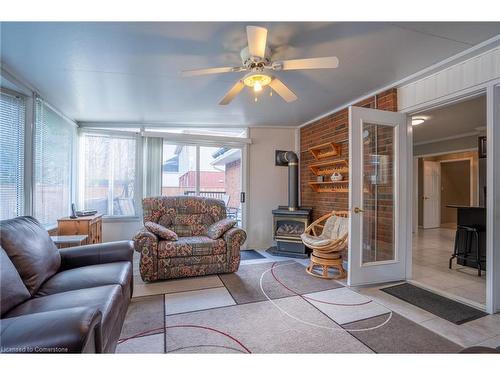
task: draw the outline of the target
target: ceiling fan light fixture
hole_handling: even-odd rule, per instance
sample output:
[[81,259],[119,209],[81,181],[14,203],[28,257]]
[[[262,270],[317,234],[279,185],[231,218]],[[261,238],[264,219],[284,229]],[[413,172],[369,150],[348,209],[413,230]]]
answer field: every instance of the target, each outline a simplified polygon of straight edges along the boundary
[[262,90],[263,87],[268,85],[272,81],[272,77],[266,74],[260,73],[253,73],[253,72],[244,77],[243,82],[245,85],[249,87],[254,89],[254,92],[258,92]]

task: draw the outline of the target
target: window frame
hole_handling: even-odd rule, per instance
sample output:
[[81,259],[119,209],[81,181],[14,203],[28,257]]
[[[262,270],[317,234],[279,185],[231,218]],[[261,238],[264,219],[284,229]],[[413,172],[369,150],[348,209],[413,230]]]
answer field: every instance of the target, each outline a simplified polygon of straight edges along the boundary
[[77,133],[78,145],[77,160],[76,164],[78,173],[77,174],[75,186],[76,194],[76,202],[80,207],[84,201],[84,182],[85,178],[84,157],[82,144],[86,135],[107,136],[113,138],[135,139],[135,164],[134,195],[133,193],[135,215],[118,216],[114,215],[103,215],[103,222],[121,222],[142,220],[142,214],[143,180],[143,173],[142,169],[143,157],[142,136],[137,132],[102,130],[93,128],[89,129],[79,127]]

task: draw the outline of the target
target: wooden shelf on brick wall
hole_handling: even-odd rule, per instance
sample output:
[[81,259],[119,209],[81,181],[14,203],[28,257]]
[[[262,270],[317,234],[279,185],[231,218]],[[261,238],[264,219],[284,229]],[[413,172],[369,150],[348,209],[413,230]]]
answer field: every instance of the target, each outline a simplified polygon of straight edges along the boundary
[[330,161],[319,163],[311,164],[309,167],[313,174],[317,176],[322,176],[331,175],[335,172],[342,173],[348,173],[348,161],[343,159],[339,160]]
[[340,155],[341,153],[341,145],[333,142],[329,142],[327,143],[321,144],[310,148],[309,150],[316,160],[320,160],[326,158]]
[[320,193],[325,192],[330,192],[344,193],[349,191],[348,186],[348,182],[347,180],[343,180],[341,181],[337,181],[315,182],[309,182],[309,186],[316,192]]

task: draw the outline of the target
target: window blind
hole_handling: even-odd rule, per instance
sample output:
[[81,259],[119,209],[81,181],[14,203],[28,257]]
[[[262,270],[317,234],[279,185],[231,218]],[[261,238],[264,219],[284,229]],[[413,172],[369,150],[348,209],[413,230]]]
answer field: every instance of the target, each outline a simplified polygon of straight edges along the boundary
[[6,219],[15,217],[24,214],[24,139],[25,113],[26,107],[24,98],[8,94],[2,92],[0,95],[0,200],[0,219]]
[[136,204],[134,197],[136,186],[136,138],[112,136],[105,134],[83,134],[81,143],[82,151],[81,169],[83,170],[83,209],[94,209],[107,216],[136,216]]
[[68,215],[70,211],[71,197],[73,150],[73,146],[77,128],[53,110],[42,99],[36,98],[34,143],[35,147],[34,158],[34,215],[42,224],[47,225],[55,224],[58,218]]

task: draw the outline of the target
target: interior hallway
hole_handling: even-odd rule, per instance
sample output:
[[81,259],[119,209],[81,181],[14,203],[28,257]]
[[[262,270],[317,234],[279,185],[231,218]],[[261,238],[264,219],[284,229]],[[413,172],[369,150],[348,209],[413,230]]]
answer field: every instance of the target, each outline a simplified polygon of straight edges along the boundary
[[413,280],[437,291],[444,292],[449,297],[454,297],[464,302],[472,302],[477,307],[486,303],[486,272],[483,272],[481,277],[477,277],[477,270],[473,268],[461,266],[457,266],[456,260],[453,261],[452,270],[448,268],[449,259],[453,251],[455,233],[455,229],[444,228],[426,229],[419,228],[413,237]]

